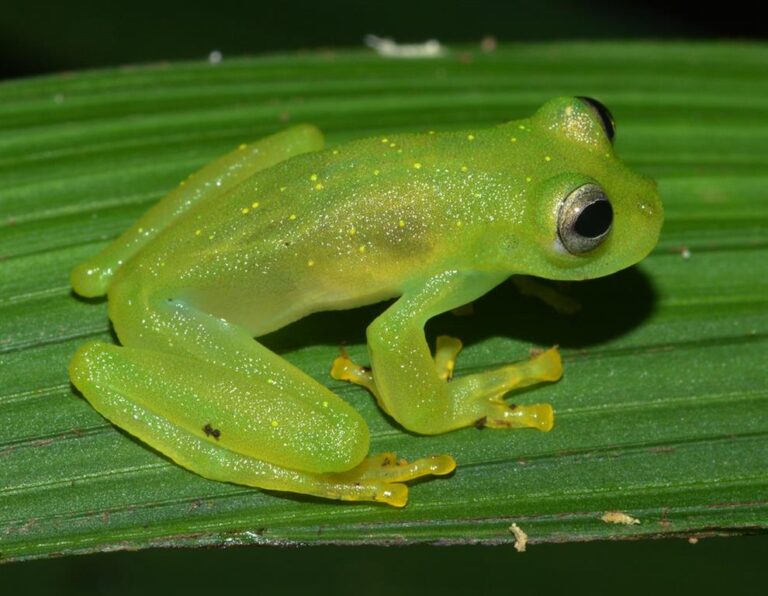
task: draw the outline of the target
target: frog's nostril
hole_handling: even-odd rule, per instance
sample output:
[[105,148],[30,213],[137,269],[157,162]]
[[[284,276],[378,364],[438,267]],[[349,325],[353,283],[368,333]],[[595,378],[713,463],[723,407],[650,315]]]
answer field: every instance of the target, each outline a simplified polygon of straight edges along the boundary
[[637,199],[637,207],[641,213],[651,218],[659,218],[663,216],[663,206],[658,193],[654,189],[649,192],[646,192]]

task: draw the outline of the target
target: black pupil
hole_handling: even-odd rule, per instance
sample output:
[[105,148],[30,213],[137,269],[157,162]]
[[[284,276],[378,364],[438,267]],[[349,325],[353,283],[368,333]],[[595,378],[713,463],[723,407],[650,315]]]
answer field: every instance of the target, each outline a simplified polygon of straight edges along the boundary
[[591,106],[596,111],[602,122],[602,124],[609,141],[613,142],[615,135],[615,122],[609,109],[603,104],[597,100],[589,97],[579,96],[579,98]]
[[599,237],[608,231],[612,223],[613,215],[611,204],[605,200],[600,200],[587,205],[581,212],[576,220],[574,227],[574,231],[582,237],[593,238]]

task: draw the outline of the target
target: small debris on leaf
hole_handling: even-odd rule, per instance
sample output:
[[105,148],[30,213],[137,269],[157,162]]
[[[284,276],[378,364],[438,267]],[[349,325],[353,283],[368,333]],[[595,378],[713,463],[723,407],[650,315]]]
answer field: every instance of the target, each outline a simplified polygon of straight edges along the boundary
[[620,511],[610,511],[603,514],[600,519],[606,523],[610,523],[626,525],[632,525],[641,524],[640,520]]
[[528,535],[515,523],[514,523],[509,527],[509,531],[513,534],[515,538],[515,542],[514,546],[517,552],[525,552],[528,539]]

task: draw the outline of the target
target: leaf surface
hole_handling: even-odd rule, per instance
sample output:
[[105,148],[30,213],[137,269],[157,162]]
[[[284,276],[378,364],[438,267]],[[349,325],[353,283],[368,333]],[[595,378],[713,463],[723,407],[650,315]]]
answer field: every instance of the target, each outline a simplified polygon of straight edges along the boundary
[[[513,521],[536,542],[765,530],[768,525],[768,112],[768,46],[727,44],[578,43],[508,46],[490,54],[465,49],[436,60],[386,60],[368,53],[328,53],[93,71],[0,84],[0,560],[154,546],[305,543],[511,542]],[[315,315],[267,337],[265,343],[352,402],[370,423],[374,451],[393,450],[410,459],[428,453],[452,453],[460,464],[453,477],[416,484],[405,510],[365,504],[343,504],[208,481],[188,472],[106,422],[70,387],[65,368],[74,350],[89,337],[111,340],[105,302],[78,300],[69,289],[69,269],[105,245],[187,174],[231,148],[295,122],[318,123],[333,144],[368,135],[407,130],[468,128],[523,117],[557,94],[595,96],[611,107],[618,124],[617,152],[627,164],[658,179],[666,214],[663,236],[654,253],[639,266],[607,278],[562,287],[583,306],[576,316],[562,316],[506,284],[476,302],[472,317],[441,316],[428,324],[428,336],[449,333],[466,341],[456,372],[462,375],[526,357],[530,348],[560,344],[567,370],[562,382],[522,393],[519,400],[550,401],[556,408],[556,429],[551,433],[466,430],[432,438],[409,435],[379,412],[364,390],[332,381],[326,371],[344,341],[353,357],[365,361],[364,328],[383,306]],[[606,511],[623,511],[641,520],[635,525],[608,524],[599,519]]]

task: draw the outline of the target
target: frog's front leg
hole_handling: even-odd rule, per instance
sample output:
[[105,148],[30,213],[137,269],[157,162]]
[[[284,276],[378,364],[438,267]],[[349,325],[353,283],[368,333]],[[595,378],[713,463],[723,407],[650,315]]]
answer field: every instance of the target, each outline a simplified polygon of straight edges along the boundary
[[503,280],[493,276],[466,275],[456,272],[449,272],[432,278],[420,288],[405,292],[401,298],[369,326],[367,337],[372,366],[372,389],[385,410],[407,429],[424,434],[435,434],[474,425],[496,428],[534,427],[543,430],[551,429],[553,421],[552,407],[547,404],[507,405],[502,398],[510,390],[541,382],[558,380],[563,372],[557,350],[549,350],[523,363],[509,365],[496,370],[467,376],[447,382],[450,376],[445,369],[458,352],[459,346],[455,343],[441,346],[448,353],[432,357],[422,329],[429,318],[472,300],[488,291]]
[[450,456],[427,457],[408,463],[390,454],[368,456],[368,427],[357,412],[335,394],[251,338],[246,331],[180,302],[151,298],[130,287],[117,287],[111,294],[110,313],[123,347],[93,341],[77,351],[70,365],[70,379],[94,407],[110,420],[182,465],[208,478],[276,490],[295,492],[345,500],[381,501],[396,506],[405,506],[408,491],[403,482],[422,476],[448,474],[456,465]]
[[72,286],[79,295],[89,297],[101,296],[106,292],[110,282],[118,268],[150,241],[171,222],[199,203],[215,199],[255,173],[296,155],[322,149],[324,143],[322,134],[316,127],[309,125],[298,125],[251,143],[243,145],[207,165],[182,182],[149,210],[132,226],[95,256],[77,267],[72,273]]

